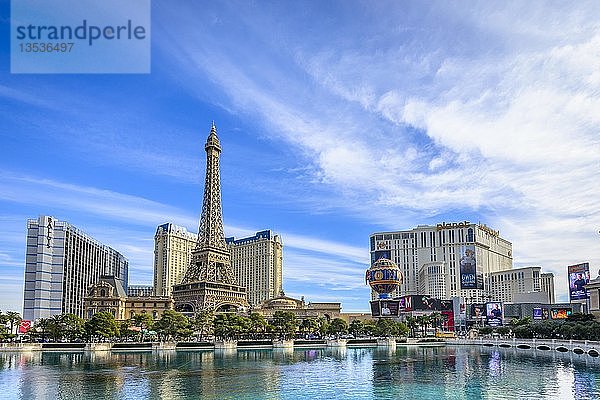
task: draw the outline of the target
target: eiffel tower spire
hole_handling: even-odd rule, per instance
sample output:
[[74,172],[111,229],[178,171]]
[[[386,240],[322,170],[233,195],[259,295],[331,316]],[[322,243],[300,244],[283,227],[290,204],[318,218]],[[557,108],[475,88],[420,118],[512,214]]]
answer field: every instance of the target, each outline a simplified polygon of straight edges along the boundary
[[199,227],[198,240],[195,248],[192,253],[191,263],[182,282],[206,281],[230,284],[235,284],[230,258],[230,254],[225,241],[222,216],[220,181],[220,158],[221,148],[214,121],[205,145],[206,157],[206,175],[202,210]]
[[217,136],[216,127],[213,120],[211,129],[205,145],[206,157],[206,174],[203,203],[197,242],[197,249],[211,249],[227,251],[223,227],[221,198],[220,181],[220,157],[221,149],[219,140]]
[[230,252],[225,241],[222,217],[220,182],[220,159],[221,147],[217,134],[216,127],[213,121],[205,146],[206,156],[206,174],[203,203],[197,244],[191,255],[190,264],[181,283],[173,286],[172,292],[176,310],[189,316],[193,315],[201,310],[228,311],[244,309],[248,307],[246,288],[237,284],[234,276],[230,258]]

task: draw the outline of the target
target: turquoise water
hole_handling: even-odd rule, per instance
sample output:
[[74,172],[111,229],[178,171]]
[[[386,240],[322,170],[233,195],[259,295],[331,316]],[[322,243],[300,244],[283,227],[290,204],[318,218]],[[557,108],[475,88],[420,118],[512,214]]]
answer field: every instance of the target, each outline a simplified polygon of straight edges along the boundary
[[455,347],[398,347],[395,351],[373,348],[327,349],[317,350],[241,350],[230,352],[194,351],[184,352],[62,353],[54,352],[32,353],[0,353],[0,399],[7,399],[233,399],[524,399],[600,399],[600,361],[589,356],[548,352],[459,346]]

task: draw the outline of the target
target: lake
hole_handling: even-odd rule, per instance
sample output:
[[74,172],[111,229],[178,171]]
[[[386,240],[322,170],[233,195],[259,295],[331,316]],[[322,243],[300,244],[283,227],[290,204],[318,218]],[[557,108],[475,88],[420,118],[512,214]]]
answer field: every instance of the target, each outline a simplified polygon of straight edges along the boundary
[[394,350],[383,348],[347,348],[272,350],[130,352],[65,353],[54,352],[0,353],[0,398],[13,399],[235,399],[523,399],[600,399],[600,361],[589,356],[529,350],[501,349],[470,346],[426,347],[398,347]]

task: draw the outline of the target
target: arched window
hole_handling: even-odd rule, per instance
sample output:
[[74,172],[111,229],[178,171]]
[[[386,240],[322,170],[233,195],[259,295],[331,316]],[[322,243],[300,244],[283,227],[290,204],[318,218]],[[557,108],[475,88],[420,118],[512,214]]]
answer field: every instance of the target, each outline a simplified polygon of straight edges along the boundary
[[106,291],[105,289],[101,289],[100,292],[100,296],[102,297],[106,297]]

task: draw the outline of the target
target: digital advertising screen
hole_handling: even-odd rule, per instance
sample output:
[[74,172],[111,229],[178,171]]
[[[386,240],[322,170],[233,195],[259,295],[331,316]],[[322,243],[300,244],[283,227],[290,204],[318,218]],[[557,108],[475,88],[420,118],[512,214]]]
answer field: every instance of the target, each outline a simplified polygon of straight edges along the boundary
[[554,319],[566,319],[572,314],[572,310],[567,308],[553,308],[550,310],[551,318]]
[[589,263],[582,263],[579,264],[568,266],[569,291],[570,295],[570,300],[584,300],[589,298],[589,293],[585,287],[590,280]]
[[470,311],[471,320],[472,319],[481,320],[484,316],[485,318],[485,305],[483,304],[471,304]]
[[378,260],[382,258],[391,259],[391,251],[389,250],[378,250],[371,253],[371,263],[373,263]]
[[381,303],[380,312],[380,316],[385,317],[397,317],[399,314],[399,300],[381,300],[380,303]]
[[478,272],[477,266],[475,245],[467,245],[465,246],[461,246],[461,253],[459,263],[460,269],[461,289],[483,289],[483,274]]
[[376,300],[370,302],[371,308],[371,314],[373,317],[377,317],[380,316],[380,304],[378,300]]
[[486,317],[488,325],[493,326],[501,326],[503,319],[503,314],[502,303],[496,302],[486,303]]
[[411,311],[413,310],[412,303],[412,296],[404,296],[399,299],[399,307],[404,311]]
[[423,311],[436,310],[436,304],[438,300],[432,297],[428,296],[422,296],[416,295],[412,297],[413,305],[413,310]]
[[542,319],[546,320],[550,318],[549,315],[549,309],[547,308],[542,308]]
[[400,310],[400,300],[382,300],[381,299],[377,300],[371,301],[371,315],[374,317],[398,317]]

